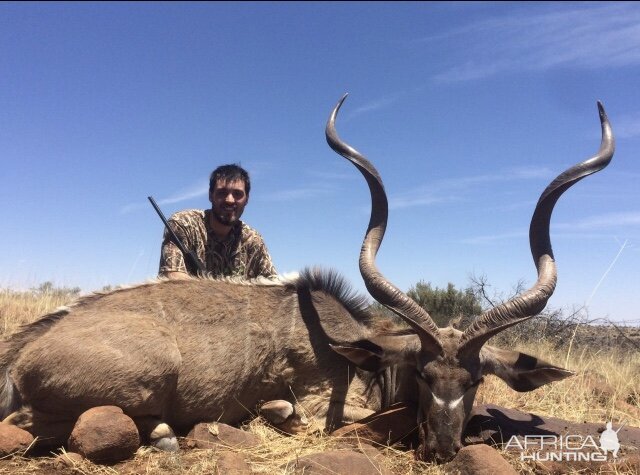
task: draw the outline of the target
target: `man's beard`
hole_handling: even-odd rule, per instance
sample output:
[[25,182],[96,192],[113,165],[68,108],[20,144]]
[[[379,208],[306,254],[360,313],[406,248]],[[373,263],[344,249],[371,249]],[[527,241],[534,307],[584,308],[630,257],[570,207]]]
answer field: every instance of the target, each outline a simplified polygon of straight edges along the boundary
[[230,226],[234,224],[239,220],[240,216],[238,213],[238,208],[234,209],[232,213],[220,213],[213,207],[212,212],[213,218],[219,223],[226,226]]

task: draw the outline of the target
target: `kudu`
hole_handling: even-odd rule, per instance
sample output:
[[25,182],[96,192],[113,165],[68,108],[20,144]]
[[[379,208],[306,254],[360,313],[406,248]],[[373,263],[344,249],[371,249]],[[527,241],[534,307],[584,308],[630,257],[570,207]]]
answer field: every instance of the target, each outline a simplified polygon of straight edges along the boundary
[[53,442],[65,441],[78,415],[92,406],[113,405],[123,408],[158,446],[174,447],[170,427],[182,431],[201,421],[240,422],[261,402],[283,398],[295,402],[296,409],[322,422],[329,429],[368,415],[395,402],[403,401],[418,409],[419,446],[416,455],[419,459],[449,460],[460,447],[462,432],[483,374],[495,374],[517,391],[530,391],[546,383],[567,377],[573,373],[519,352],[484,345],[491,336],[540,312],[553,292],[557,278],[549,237],[549,223],[553,206],[563,192],[580,179],[605,167],[613,156],[614,140],[601,103],[602,145],[597,155],[559,175],[544,191],[533,214],[530,232],[531,247],[538,274],[537,284],[523,294],[481,315],[464,333],[452,328],[438,328],[427,313],[381,275],[374,263],[387,223],[387,198],[377,171],[366,159],[337,136],[334,123],[344,97],[331,113],[326,129],[327,143],[361,170],[371,191],[372,213],[360,255],[360,269],[370,295],[401,317],[410,326],[401,330],[367,310],[366,299],[350,292],[342,279],[331,272],[308,270],[289,282],[236,282],[203,278],[154,282],[81,298],[69,308],[60,309],[25,327],[5,340],[0,348],[0,366],[6,375],[0,386],[0,409],[5,420]]

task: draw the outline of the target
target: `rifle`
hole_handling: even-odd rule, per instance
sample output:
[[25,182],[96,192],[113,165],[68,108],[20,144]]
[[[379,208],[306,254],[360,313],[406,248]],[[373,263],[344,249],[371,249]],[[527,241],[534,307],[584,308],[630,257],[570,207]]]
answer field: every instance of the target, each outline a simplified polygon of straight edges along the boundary
[[203,275],[206,273],[206,269],[204,265],[200,260],[194,251],[186,249],[171,227],[160,209],[153,198],[154,197],[148,196],[148,199],[163,222],[170,235],[171,238],[185,257],[185,265],[192,274]]

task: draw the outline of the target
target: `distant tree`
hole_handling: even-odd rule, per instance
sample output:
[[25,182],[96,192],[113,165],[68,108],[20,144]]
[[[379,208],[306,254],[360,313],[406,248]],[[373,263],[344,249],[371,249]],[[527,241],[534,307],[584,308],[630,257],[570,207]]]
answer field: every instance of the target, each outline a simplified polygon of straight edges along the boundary
[[[597,348],[614,346],[620,350],[629,350],[636,351],[640,349],[640,344],[635,341],[622,329],[607,318],[594,318],[589,313],[589,309],[583,305],[561,308],[547,307],[534,317],[499,333],[494,339],[494,344],[501,346],[513,346],[521,341],[527,344],[536,343],[544,340],[550,343],[556,348],[561,348],[569,354],[572,347]],[[489,282],[488,278],[483,275],[471,275],[470,280],[472,289],[488,310],[508,301],[525,291],[528,286],[524,280],[519,280],[509,292],[496,291]]]
[[452,319],[461,317],[467,319],[473,316],[479,315],[483,310],[478,297],[472,288],[467,288],[463,290],[457,290],[453,284],[449,282],[446,289],[435,288],[428,282],[420,281],[407,292],[407,295],[415,301],[420,306],[426,310],[438,326],[447,326]]
[[38,295],[45,295],[68,296],[72,297],[79,295],[81,291],[80,287],[75,287],[71,288],[67,287],[56,287],[53,282],[49,281],[45,281],[38,286],[31,289],[32,292]]
[[[420,281],[409,289],[407,295],[428,312],[436,324],[441,327],[447,326],[454,319],[459,319],[463,323],[467,323],[482,313],[483,309],[481,303],[480,296],[470,287],[463,290],[456,289],[453,283],[449,283],[446,289],[435,288],[428,282]],[[396,315],[375,301],[369,309],[375,313],[381,313],[394,320],[401,321]]]

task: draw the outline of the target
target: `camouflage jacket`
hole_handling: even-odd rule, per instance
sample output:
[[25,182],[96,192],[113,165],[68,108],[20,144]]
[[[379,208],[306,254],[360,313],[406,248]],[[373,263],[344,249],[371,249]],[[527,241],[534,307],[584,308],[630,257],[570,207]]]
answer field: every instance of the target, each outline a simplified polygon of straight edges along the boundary
[[[230,276],[248,278],[254,278],[260,276],[270,277],[277,274],[261,235],[242,221],[236,223],[227,237],[223,239],[218,238],[214,233],[209,224],[211,210],[198,210],[192,209],[178,212],[172,215],[168,221],[175,233],[187,250],[193,250],[209,272],[214,276]],[[178,247],[170,238],[169,234],[165,228],[161,252],[159,273],[178,271],[187,272],[184,257]]]

